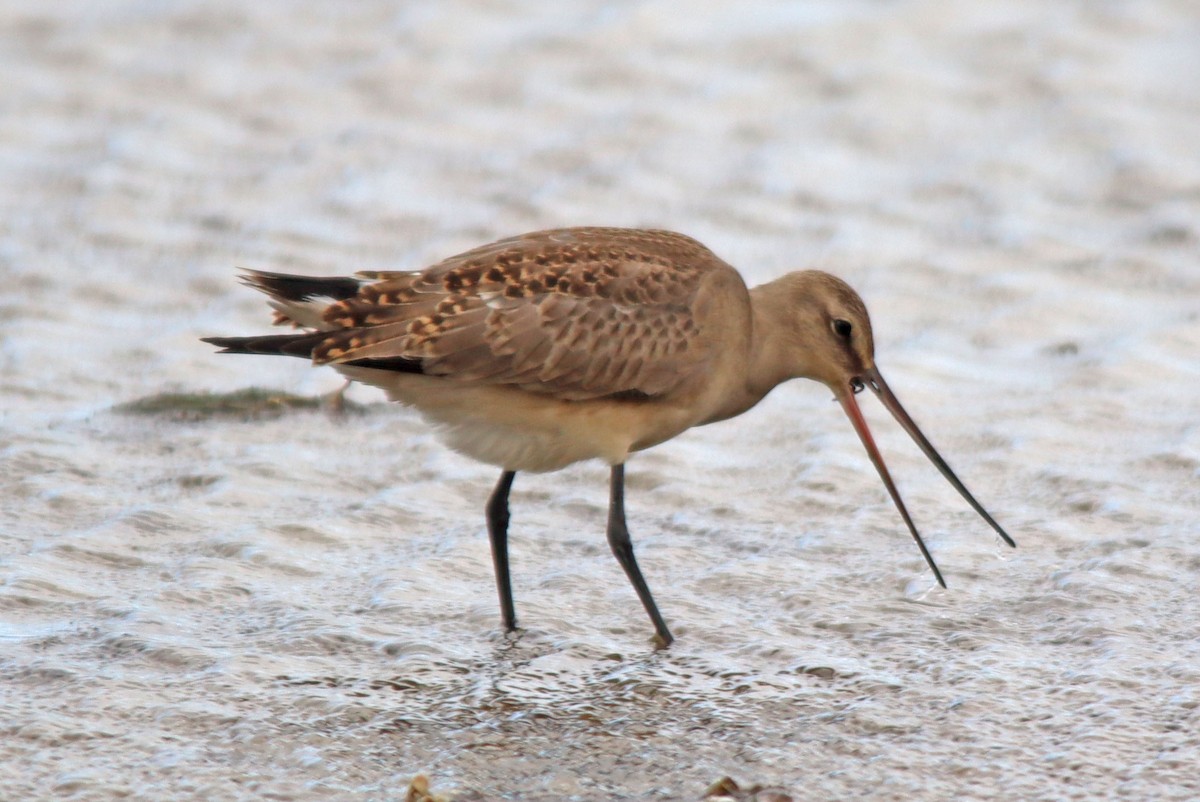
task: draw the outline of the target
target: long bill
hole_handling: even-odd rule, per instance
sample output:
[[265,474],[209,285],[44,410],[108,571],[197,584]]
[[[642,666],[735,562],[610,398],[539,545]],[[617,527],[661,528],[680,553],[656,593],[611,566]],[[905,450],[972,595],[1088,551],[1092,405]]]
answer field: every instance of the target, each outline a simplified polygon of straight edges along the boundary
[[855,390],[848,387],[835,391],[838,399],[856,431],[887,490],[927,563],[930,567],[938,583],[945,589],[946,584],[939,569],[914,524],[893,481],[855,399]]
[[1010,547],[1016,547],[1015,542],[980,504],[958,478],[917,426],[901,405],[880,374],[876,367],[864,372],[863,377],[866,383],[927,457],[938,469],[945,478],[980,516],[989,524]]

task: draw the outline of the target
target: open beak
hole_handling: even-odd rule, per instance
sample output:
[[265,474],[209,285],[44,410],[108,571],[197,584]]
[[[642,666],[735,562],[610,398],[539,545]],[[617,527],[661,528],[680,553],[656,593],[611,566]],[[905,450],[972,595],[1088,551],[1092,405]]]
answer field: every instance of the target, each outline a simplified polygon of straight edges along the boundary
[[864,385],[870,388],[941,473],[972,507],[1001,537],[1010,546],[1015,547],[1015,543],[966,488],[907,413],[881,376],[877,368],[872,367],[853,381],[850,387],[836,390],[837,397],[859,436],[893,501],[939,584],[946,587],[943,577],[917,530],[894,484],[855,399],[855,395]]

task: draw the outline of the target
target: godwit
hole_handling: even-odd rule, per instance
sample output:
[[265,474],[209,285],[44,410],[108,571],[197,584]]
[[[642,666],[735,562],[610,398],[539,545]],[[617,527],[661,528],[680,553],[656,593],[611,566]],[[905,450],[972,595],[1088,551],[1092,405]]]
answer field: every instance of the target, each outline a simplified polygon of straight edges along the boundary
[[597,457],[612,466],[607,540],[647,611],[663,646],[674,640],[635,561],[624,512],[624,465],[630,454],[665,441],[694,426],[721,421],[749,410],[782,381],[810,378],[828,385],[849,417],[895,505],[940,585],[946,584],[903,504],[854,397],[868,386],[945,477],[1008,545],[1016,544],[973,497],[903,409],[875,366],[871,324],[863,301],[845,282],[822,271],[800,271],[748,290],[738,272],[693,238],[666,231],[608,228],[571,228],[531,233],[485,245],[418,271],[357,273],[354,277],[316,278],[247,270],[243,282],[267,294],[278,324],[291,324],[307,331],[280,335],[204,338],[227,353],[294,355],[332,366],[348,378],[382,388],[390,399],[418,408],[453,449],[503,470],[485,509],[504,627],[516,629],[508,559],[509,493],[517,471],[549,472],[578,461]]

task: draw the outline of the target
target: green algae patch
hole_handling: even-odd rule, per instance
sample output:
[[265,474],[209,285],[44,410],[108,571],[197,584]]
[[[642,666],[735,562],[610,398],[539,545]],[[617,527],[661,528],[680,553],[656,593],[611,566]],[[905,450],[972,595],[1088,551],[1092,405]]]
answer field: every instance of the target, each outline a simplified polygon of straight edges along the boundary
[[160,393],[117,405],[114,410],[126,414],[161,417],[181,421],[200,421],[218,418],[249,420],[273,419],[295,411],[326,410],[336,414],[365,412],[366,406],[344,399],[340,392],[329,396],[301,396],[281,391],[259,388],[249,388],[227,393]]

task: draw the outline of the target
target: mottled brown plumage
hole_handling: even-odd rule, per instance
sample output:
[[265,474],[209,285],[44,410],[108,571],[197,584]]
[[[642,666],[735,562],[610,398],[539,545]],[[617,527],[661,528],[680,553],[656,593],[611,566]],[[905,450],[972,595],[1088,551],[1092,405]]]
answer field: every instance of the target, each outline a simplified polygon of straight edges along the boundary
[[671,638],[634,560],[623,515],[623,466],[628,456],[692,428],[746,412],[782,381],[802,377],[819,380],[834,392],[856,429],[895,504],[939,582],[945,584],[896,491],[854,398],[858,391],[870,387],[949,481],[1011,546],[1012,541],[963,486],[895,399],[876,367],[870,319],[860,298],[844,281],[821,271],[799,271],[748,291],[738,272],[695,240],[667,231],[603,228],[572,228],[537,232],[488,244],[415,272],[363,272],[354,277],[315,278],[248,271],[244,281],[267,294],[279,322],[306,330],[296,334],[206,339],[230,352],[295,355],[332,366],[349,378],[383,388],[392,399],[419,408],[454,449],[505,469],[487,511],[505,626],[515,627],[507,560],[507,496],[516,471],[551,471],[583,459],[600,458],[613,466],[608,539],[665,643]]
[[504,240],[461,254],[418,272],[380,272],[359,274],[366,282],[355,296],[331,304],[322,315],[329,334],[312,353],[315,364],[348,364],[361,360],[420,359],[425,374],[467,382],[487,382],[576,401],[623,393],[658,396],[674,388],[709,356],[697,344],[692,304],[703,277],[714,270],[733,270],[695,240],[672,232],[615,230],[594,228],[544,232]]

